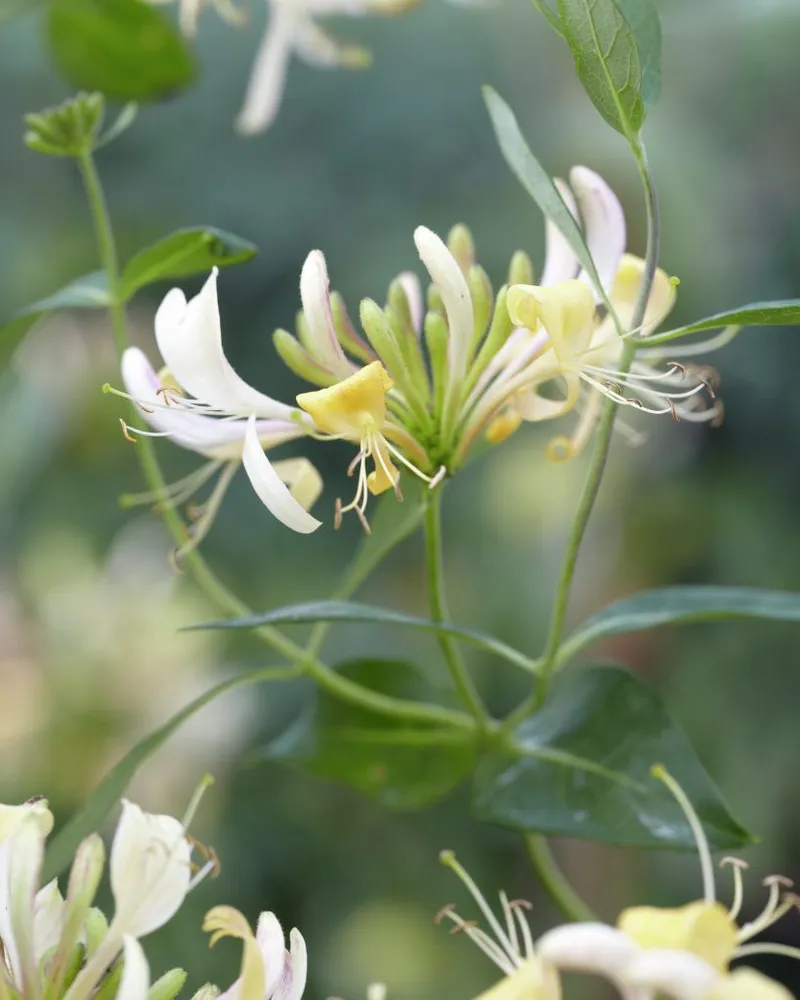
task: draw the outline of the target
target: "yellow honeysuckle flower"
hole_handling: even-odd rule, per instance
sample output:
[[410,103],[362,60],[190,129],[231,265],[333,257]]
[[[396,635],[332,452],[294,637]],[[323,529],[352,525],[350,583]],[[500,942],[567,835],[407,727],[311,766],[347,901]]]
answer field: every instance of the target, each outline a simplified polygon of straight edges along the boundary
[[737,943],[737,928],[728,911],[721,903],[708,903],[700,901],[679,908],[635,907],[624,910],[617,921],[617,927],[643,948],[674,948],[691,952],[706,960],[711,966],[721,972],[726,969],[735,951]]
[[754,970],[746,968],[736,970],[715,986],[706,1000],[794,1000],[792,994],[782,985]]
[[526,961],[511,974],[480,995],[476,1000],[561,1000],[561,989],[557,972],[537,959],[533,958]]

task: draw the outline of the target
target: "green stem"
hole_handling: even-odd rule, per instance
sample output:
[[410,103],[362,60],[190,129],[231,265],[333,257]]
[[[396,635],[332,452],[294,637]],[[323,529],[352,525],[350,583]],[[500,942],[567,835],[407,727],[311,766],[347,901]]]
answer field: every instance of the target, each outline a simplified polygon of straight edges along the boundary
[[545,889],[552,900],[571,922],[593,922],[597,919],[591,909],[575,892],[560,869],[545,838],[528,833],[524,838],[527,851],[531,861]]
[[[295,643],[277,629],[265,625],[255,633],[266,644],[311,677],[322,688],[337,697],[379,713],[421,722],[438,723],[463,728],[473,728],[473,722],[467,715],[440,706],[423,704],[382,695],[339,675],[315,656],[325,636],[325,626],[319,626],[314,630],[307,648]],[[117,350],[120,356],[128,344],[125,304],[120,295],[119,267],[115,240],[102,185],[90,152],[85,152],[77,161],[84,181],[102,265],[107,275],[110,298],[110,311]],[[251,609],[223,585],[197,550],[186,552],[181,562],[202,592],[224,613],[236,618],[252,615]],[[139,437],[136,447],[143,473],[150,489],[157,494],[165,491],[165,481],[151,440]],[[187,528],[176,509],[162,504],[162,517],[177,547],[182,547],[188,539]]]
[[[443,490],[441,486],[428,493],[425,514],[425,531],[429,605],[432,620],[443,623],[449,620],[446,602],[441,536],[441,497]],[[459,647],[452,637],[439,634],[437,640],[461,701],[472,715],[478,725],[485,731],[488,727],[490,720],[461,654]]]
[[[552,676],[560,660],[560,651],[572,583],[580,549],[601,484],[610,448],[617,404],[610,399],[605,402],[598,425],[594,450],[577,511],[569,536],[558,582],[540,671],[535,691],[504,722],[503,729],[509,731],[544,701]],[[647,244],[643,280],[631,323],[631,330],[637,330],[643,322],[657,266],[660,241],[660,217],[655,187],[643,147],[637,151],[637,161],[645,191],[647,218]],[[625,341],[619,367],[621,374],[628,372],[637,348],[637,337],[632,337]]]

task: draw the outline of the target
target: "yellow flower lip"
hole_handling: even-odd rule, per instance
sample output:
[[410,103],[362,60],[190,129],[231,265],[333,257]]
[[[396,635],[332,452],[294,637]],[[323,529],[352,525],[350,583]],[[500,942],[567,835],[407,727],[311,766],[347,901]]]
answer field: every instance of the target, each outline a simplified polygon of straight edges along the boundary
[[719,903],[698,901],[679,908],[633,907],[622,912],[616,925],[644,949],[676,949],[690,952],[702,958],[719,972],[725,972],[737,945],[737,929],[727,910]]
[[310,415],[319,429],[327,434],[360,442],[366,434],[380,431],[386,420],[386,394],[394,384],[380,361],[374,361],[340,382],[327,388],[299,394],[296,398],[298,405]]

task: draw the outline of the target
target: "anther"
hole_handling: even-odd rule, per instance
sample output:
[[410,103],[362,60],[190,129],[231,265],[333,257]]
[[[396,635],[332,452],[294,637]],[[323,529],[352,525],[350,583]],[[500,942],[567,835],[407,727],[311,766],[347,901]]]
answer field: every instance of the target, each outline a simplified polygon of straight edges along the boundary
[[367,520],[366,516],[363,511],[360,507],[357,506],[352,509],[354,509],[360,521],[364,531],[367,535],[371,535],[371,529]]
[[746,870],[750,867],[749,863],[742,859],[732,856],[725,856],[719,863],[719,867],[726,867],[730,866],[738,868],[742,870]]
[[791,889],[794,885],[794,882],[786,876],[775,874],[769,876],[764,879],[762,884],[766,887],[770,887],[772,885],[776,885]]
[[670,399],[668,397],[665,401],[671,412],[673,418],[676,422],[680,422],[680,418],[677,411],[674,402]]
[[202,517],[205,510],[204,506],[200,505],[191,505],[187,507],[186,512],[187,517],[192,521],[197,521]]
[[533,903],[524,899],[517,899],[515,900],[511,900],[507,903],[511,909],[516,909],[530,911],[533,909]]
[[462,921],[451,928],[450,934],[454,935],[460,933],[460,932],[478,928],[479,926],[478,922],[474,920]]
[[124,420],[120,417],[120,425],[122,430],[123,436],[128,443],[136,444],[136,439],[132,436],[129,431],[128,426]]
[[449,903],[442,907],[436,914],[433,919],[434,925],[439,925],[443,920],[454,912],[455,907],[455,903]]
[[334,529],[338,530],[341,526],[343,518],[342,507],[342,503],[340,498],[337,498],[335,502],[334,525]]

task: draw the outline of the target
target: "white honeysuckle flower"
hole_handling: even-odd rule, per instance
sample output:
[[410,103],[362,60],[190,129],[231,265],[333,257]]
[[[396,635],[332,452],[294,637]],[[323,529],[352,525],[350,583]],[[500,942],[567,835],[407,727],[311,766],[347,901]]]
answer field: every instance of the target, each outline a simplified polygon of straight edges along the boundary
[[232,907],[218,906],[207,913],[203,926],[205,930],[212,933],[210,944],[214,945],[222,937],[230,936],[242,940],[244,947],[240,976],[228,990],[221,994],[219,1000],[301,1000],[307,982],[307,951],[303,935],[294,927],[290,933],[290,947],[287,951],[285,936],[277,917],[272,912],[263,912],[259,917],[255,935],[243,915]]
[[116,1000],[147,1000],[147,996],[150,985],[150,973],[148,964],[143,950],[136,938],[130,935],[125,935],[123,939],[123,970],[116,996]]
[[110,881],[115,904],[115,914],[112,924],[119,936],[143,937],[162,926],[177,912],[192,884],[191,845],[181,822],[171,816],[145,813],[140,807],[127,800],[123,800],[122,813],[115,832],[110,857]]
[[[635,907],[622,911],[615,928],[598,922],[577,922],[551,929],[535,942],[523,910],[531,908],[525,901],[509,901],[505,893],[499,893],[503,917],[500,921],[476,884],[450,852],[443,852],[441,860],[458,875],[479,907],[489,930],[484,930],[477,921],[463,919],[451,905],[441,910],[436,921],[449,920],[484,952],[504,973],[505,979],[477,1000],[546,1000],[561,997],[557,981],[560,972],[579,972],[601,976],[614,986],[623,1000],[792,1000],[792,994],[781,985],[755,971],[742,967],[729,971],[731,961],[759,954],[779,954],[800,959],[800,948],[751,941],[798,905],[797,897],[781,891],[792,883],[778,876],[765,880],[770,893],[765,907],[755,919],[739,927],[736,923],[743,902],[742,862],[726,858],[722,863],[734,866],[734,900],[729,910],[717,901],[712,857],[702,824],[682,789],[663,768],[655,767],[652,774],[666,784],[680,805],[696,843],[702,870],[704,898],[679,908]],[[534,988],[526,984],[532,976],[545,984]]]
[[46,836],[52,829],[54,820],[45,798],[37,797],[19,805],[12,805],[0,804],[0,845],[14,834],[22,821],[30,815],[35,815]]

